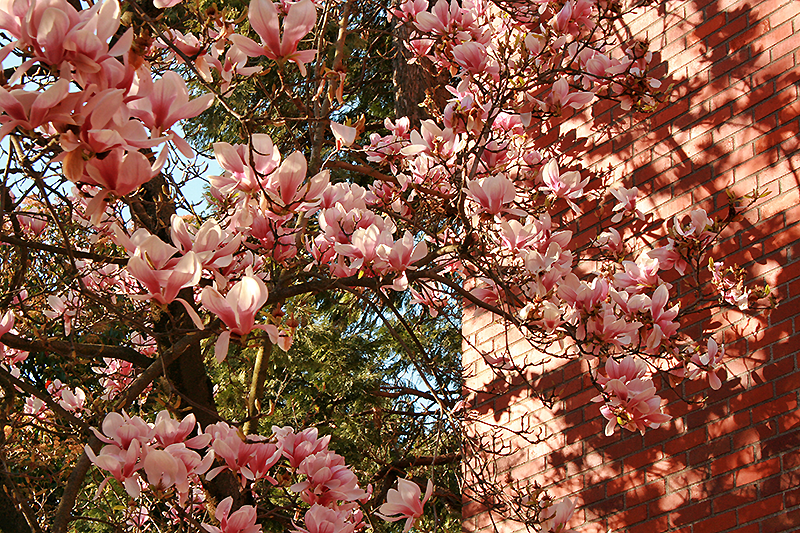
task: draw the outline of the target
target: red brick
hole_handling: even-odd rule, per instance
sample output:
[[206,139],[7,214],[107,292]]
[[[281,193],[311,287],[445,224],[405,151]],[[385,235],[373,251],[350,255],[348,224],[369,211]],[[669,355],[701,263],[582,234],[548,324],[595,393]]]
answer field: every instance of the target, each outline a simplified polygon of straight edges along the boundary
[[731,509],[740,507],[745,504],[755,501],[758,496],[758,487],[755,485],[749,485],[744,487],[714,496],[712,504],[715,513],[719,513]]
[[770,476],[780,471],[780,458],[774,458],[761,462],[740,470],[736,474],[736,486],[738,487]]
[[773,397],[772,388],[771,384],[765,384],[749,390],[731,399],[730,402],[731,411],[735,412],[752,407],[754,405],[765,401]]
[[707,426],[708,435],[710,439],[715,439],[722,436],[730,434],[750,425],[750,411],[743,411],[710,423]]
[[738,510],[739,522],[743,524],[757,519],[777,512],[782,509],[782,495],[778,494],[766,499],[762,499],[756,502]]
[[756,140],[754,146],[755,153],[759,154],[769,149],[779,146],[782,142],[795,136],[798,132],[798,125],[790,123],[776,130],[772,131]]
[[701,443],[706,441],[706,432],[704,428],[701,428],[680,436],[665,443],[664,446],[664,451],[668,454],[672,455],[683,452],[700,444]]
[[631,488],[644,484],[646,477],[644,471],[635,471],[630,474],[626,474],[609,481],[606,485],[606,490],[608,495],[615,495],[626,491]]
[[[800,471],[796,470],[794,471],[784,472],[779,475],[761,481],[758,485],[762,498],[777,494],[785,493],[790,489],[795,489],[800,488]],[[795,503],[789,504],[789,502],[785,502],[785,507],[790,507],[797,504]]]
[[692,466],[697,466],[729,452],[731,451],[731,443],[730,439],[725,438],[723,439],[718,439],[707,444],[696,448],[689,451],[689,464]]
[[663,454],[659,448],[647,448],[642,451],[624,459],[625,469],[626,473],[632,470],[644,469],[650,465],[662,459],[663,458]]
[[663,531],[667,531],[669,527],[668,517],[662,516],[654,519],[643,522],[636,523],[627,528],[628,533],[651,533]]
[[791,531],[796,531],[796,528],[800,527],[800,509],[788,511],[761,523],[761,533],[783,533]]
[[719,457],[713,460],[711,464],[711,475],[714,476],[724,473],[730,472],[740,467],[752,464],[754,460],[753,448],[746,448],[737,452]]
[[683,506],[682,508],[674,512],[670,513],[670,520],[673,527],[694,523],[710,515],[711,513],[711,506],[710,501],[702,501],[697,503]]
[[717,533],[727,529],[736,522],[736,511],[731,511],[721,514],[715,514],[706,519],[694,524],[692,529],[693,533]]
[[785,413],[796,410],[797,408],[797,400],[796,395],[789,394],[776,399],[763,405],[761,405],[754,409],[753,415],[754,421],[761,421]]

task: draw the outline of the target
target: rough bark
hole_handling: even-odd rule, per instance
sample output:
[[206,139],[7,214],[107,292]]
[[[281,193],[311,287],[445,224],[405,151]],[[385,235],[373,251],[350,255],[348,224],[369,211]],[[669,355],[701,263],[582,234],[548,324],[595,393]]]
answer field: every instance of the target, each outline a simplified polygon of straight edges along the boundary
[[395,111],[397,117],[407,116],[413,126],[418,125],[421,120],[433,118],[426,108],[419,106],[428,98],[432,99],[435,109],[444,109],[448,96],[445,86],[451,78],[448,71],[438,71],[427,58],[409,65],[408,61],[412,56],[403,43],[408,42],[412,29],[407,25],[396,25],[394,30],[395,56],[393,60],[393,79],[395,94]]

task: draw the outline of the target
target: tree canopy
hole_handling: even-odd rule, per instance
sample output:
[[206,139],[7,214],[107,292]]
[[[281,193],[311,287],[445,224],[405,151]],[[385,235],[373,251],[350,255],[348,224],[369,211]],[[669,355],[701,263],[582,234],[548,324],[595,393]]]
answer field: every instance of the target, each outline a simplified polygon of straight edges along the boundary
[[[742,269],[713,260],[714,244],[760,191],[732,201],[728,215],[715,219],[699,207],[661,227],[637,208],[637,187],[606,183],[582,164],[567,135],[553,139],[553,125],[605,98],[634,113],[654,110],[669,91],[652,72],[652,52],[620,31],[631,6],[604,0],[511,2],[406,0],[398,3],[316,0],[212,3],[188,0],[125,1],[9,0],[0,3],[3,75],[0,97],[0,136],[6,163],[0,194],[0,320],[3,423],[0,529],[11,531],[186,530],[231,533],[271,530],[323,533],[420,528],[458,530],[462,497],[492,503],[536,530],[563,531],[574,502],[553,502],[544,492],[506,493],[461,459],[485,451],[481,438],[466,434],[476,393],[462,384],[460,322],[464,305],[501,317],[544,355],[588,358],[607,432],[652,429],[669,420],[651,379],[654,372],[722,387],[717,371],[725,356],[709,320],[700,339],[687,336],[681,327],[728,305],[744,309],[769,306],[770,287],[746,284]],[[499,348],[483,357],[499,380],[525,380],[531,368]],[[612,216],[598,217],[595,239],[574,238],[575,221],[606,206]],[[672,281],[682,276],[690,289],[679,294]]]

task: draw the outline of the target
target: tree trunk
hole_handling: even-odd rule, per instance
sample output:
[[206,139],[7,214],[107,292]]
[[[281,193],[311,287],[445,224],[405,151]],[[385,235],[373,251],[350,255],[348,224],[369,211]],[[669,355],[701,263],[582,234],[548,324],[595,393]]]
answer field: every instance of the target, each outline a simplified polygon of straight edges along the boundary
[[444,109],[449,94],[445,87],[451,77],[448,71],[439,71],[426,57],[411,64],[407,63],[412,56],[411,52],[405,47],[404,43],[408,42],[412,29],[408,24],[402,25],[398,24],[394,29],[395,56],[393,60],[393,79],[395,94],[395,111],[397,117],[408,117],[412,126],[418,125],[422,120],[434,118],[425,107],[420,107],[429,97],[433,102],[434,109]]

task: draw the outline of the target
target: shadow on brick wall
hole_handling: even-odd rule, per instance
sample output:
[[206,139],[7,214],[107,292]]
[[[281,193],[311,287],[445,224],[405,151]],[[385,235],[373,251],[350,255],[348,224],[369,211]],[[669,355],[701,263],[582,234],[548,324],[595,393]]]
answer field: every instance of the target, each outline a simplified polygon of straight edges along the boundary
[[[792,34],[800,27],[799,4],[776,1],[661,3],[656,10],[628,28],[630,39],[648,33],[661,62],[658,70],[674,88],[671,103],[650,116],[630,117],[616,105],[596,103],[591,117],[595,138],[563,137],[567,122],[551,125],[550,139],[562,137],[575,147],[576,160],[586,146],[586,158],[601,177],[639,188],[660,218],[686,214],[694,205],[723,221],[732,214],[726,189],[740,197],[755,190],[772,192],[749,209],[725,232],[712,257],[745,267],[754,279],[776,289],[780,304],[768,317],[734,311],[699,313],[686,332],[698,339],[712,321],[721,328],[729,359],[722,389],[713,392],[705,382],[685,383],[671,389],[668,376],[659,376],[672,422],[644,435],[624,431],[607,438],[603,433],[604,421],[590,398],[597,394],[587,375],[587,361],[531,366],[524,380],[495,380],[474,405],[487,433],[502,443],[503,453],[494,460],[492,474],[519,487],[535,481],[555,487],[556,495],[578,494],[585,531],[625,530],[633,532],[682,531],[704,532],[727,531],[777,532],[800,529],[800,416],[797,405],[800,377],[796,317],[800,304],[800,137],[798,90],[800,43]],[[587,243],[610,224],[610,206],[601,201],[575,222],[576,240]],[[506,424],[553,438],[528,443],[501,429]],[[654,245],[664,230],[642,223],[634,229],[651,233]],[[690,297],[685,280],[673,279],[683,297]],[[475,519],[467,529],[491,525],[491,519]],[[507,348],[516,355],[524,351],[516,339]],[[711,274],[700,266],[700,283],[708,283]],[[542,392],[545,402],[528,398],[531,390]],[[544,405],[553,394],[558,397],[550,410]],[[505,524],[499,529],[521,529],[521,524]],[[464,512],[467,518],[481,508],[477,506]]]

